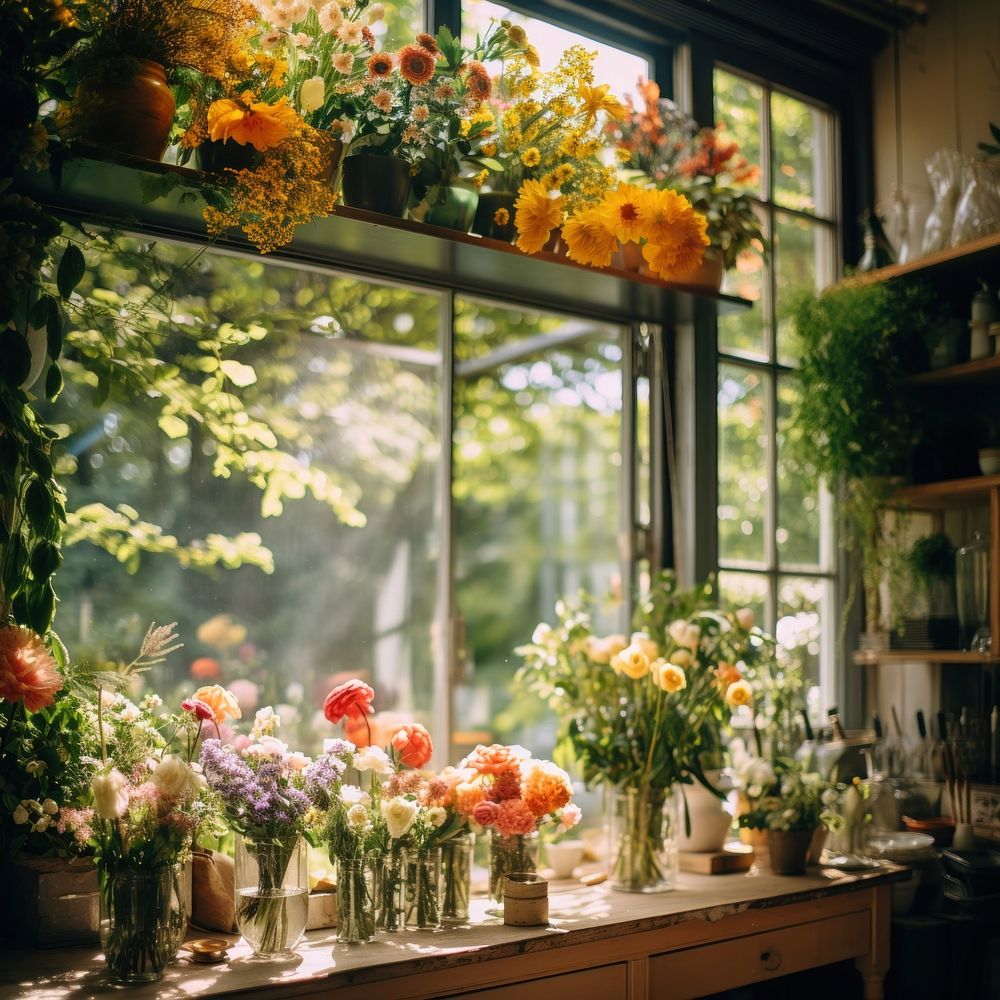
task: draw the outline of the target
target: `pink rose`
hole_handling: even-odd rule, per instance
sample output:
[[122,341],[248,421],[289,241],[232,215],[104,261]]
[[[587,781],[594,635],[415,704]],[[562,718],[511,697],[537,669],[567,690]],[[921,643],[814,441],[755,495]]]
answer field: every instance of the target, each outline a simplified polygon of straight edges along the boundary
[[482,801],[476,805],[473,811],[473,818],[475,822],[482,826],[493,826],[499,813],[499,808],[498,804],[490,801]]

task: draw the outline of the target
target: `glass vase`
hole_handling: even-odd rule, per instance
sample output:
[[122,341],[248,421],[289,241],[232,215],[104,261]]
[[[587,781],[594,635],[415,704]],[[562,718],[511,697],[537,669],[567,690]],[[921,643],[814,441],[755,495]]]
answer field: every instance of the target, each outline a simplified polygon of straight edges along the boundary
[[471,892],[472,861],[476,835],[470,832],[464,832],[448,839],[441,845],[442,863],[442,903],[441,916],[443,924],[465,924],[469,918],[469,903]]
[[537,831],[524,835],[503,836],[491,828],[490,833],[489,875],[489,899],[498,905],[491,911],[495,914],[502,911],[504,880],[505,876],[514,872],[529,873],[536,872],[539,858],[539,836]]
[[404,854],[404,883],[405,927],[424,930],[441,928],[441,851],[440,847],[421,849],[407,849]]
[[337,940],[343,943],[365,943],[373,939],[375,932],[374,874],[372,863],[366,858],[337,859],[337,905],[338,915]]
[[989,621],[990,569],[989,540],[980,532],[975,530],[972,541],[958,549],[956,556],[956,581],[958,613],[960,625],[962,648],[977,652],[990,652],[991,642]]
[[405,923],[404,879],[405,869],[405,853],[400,847],[395,847],[386,854],[373,858],[374,899],[376,929],[391,932],[402,930]]
[[236,923],[239,931],[257,957],[266,958],[291,954],[303,936],[308,914],[308,882],[305,843],[298,834],[263,837],[251,837],[237,834],[235,858]]
[[668,789],[643,787],[611,788],[610,794],[609,853],[611,886],[617,890],[644,893],[662,892],[675,887],[678,869],[678,854],[677,843],[679,827],[678,798]]
[[98,871],[100,887],[100,937],[110,978],[117,983],[130,985],[157,981],[175,958],[187,930],[188,917],[183,888],[184,865],[175,864],[149,868],[142,868],[128,865],[100,866]]

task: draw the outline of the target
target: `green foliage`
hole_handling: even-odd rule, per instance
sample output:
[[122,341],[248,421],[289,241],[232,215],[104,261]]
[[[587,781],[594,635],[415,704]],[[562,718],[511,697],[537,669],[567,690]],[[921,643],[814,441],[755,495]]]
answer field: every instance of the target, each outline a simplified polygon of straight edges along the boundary
[[955,576],[955,548],[946,534],[940,532],[917,539],[909,553],[908,561],[913,574],[923,583],[928,584],[938,581],[946,581],[953,580]]

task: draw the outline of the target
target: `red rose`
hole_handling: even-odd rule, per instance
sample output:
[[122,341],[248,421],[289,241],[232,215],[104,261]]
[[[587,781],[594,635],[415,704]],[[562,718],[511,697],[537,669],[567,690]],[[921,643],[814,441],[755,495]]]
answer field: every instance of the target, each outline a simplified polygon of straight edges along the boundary
[[182,709],[193,713],[198,720],[205,721],[214,721],[214,715],[213,709],[203,701],[195,698],[189,698],[182,700],[181,705]]
[[431,759],[433,752],[433,747],[430,735],[424,726],[418,723],[403,725],[396,731],[391,740],[392,747],[398,754],[400,760],[405,766],[416,769],[423,768]]
[[373,713],[371,702],[374,697],[374,689],[360,680],[352,679],[336,687],[327,695],[324,705],[324,715],[333,724],[339,724],[345,716],[354,719],[360,719]]

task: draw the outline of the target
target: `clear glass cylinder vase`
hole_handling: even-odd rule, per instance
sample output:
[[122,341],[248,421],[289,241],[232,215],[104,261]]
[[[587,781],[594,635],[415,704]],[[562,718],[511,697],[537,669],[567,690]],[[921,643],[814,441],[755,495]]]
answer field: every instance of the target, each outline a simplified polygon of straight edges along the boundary
[[622,891],[645,893],[666,891],[675,888],[678,872],[678,843],[679,820],[678,797],[669,789],[642,787],[616,788],[609,791],[609,878],[612,888]]
[[395,847],[387,853],[372,858],[375,919],[376,929],[391,932],[402,930],[405,923],[405,901],[404,897],[405,853],[401,847]]
[[441,916],[443,924],[465,924],[469,918],[469,902],[471,894],[471,880],[475,835],[471,832],[464,832],[448,839],[441,845],[442,865]]
[[517,872],[524,873],[533,873],[537,871],[539,856],[539,836],[537,831],[522,835],[503,836],[494,829],[490,829],[489,879],[489,899],[502,907],[504,880],[506,875]]
[[957,550],[956,557],[956,578],[957,606],[960,625],[962,648],[977,652],[988,652],[991,648],[989,612],[990,584],[990,559],[988,538],[976,530],[971,541]]
[[374,870],[370,859],[362,858],[336,859],[337,879],[337,905],[338,915],[337,940],[343,943],[365,943],[373,939],[375,932]]
[[185,865],[175,864],[149,868],[126,865],[99,866],[100,900],[100,937],[110,978],[117,983],[136,984],[157,981],[176,956],[187,929],[188,915],[184,889]]
[[250,837],[237,834],[235,856],[236,921],[238,930],[256,955],[263,958],[290,954],[303,937],[308,914],[308,890],[307,857],[304,840],[298,834]]
[[441,928],[441,847],[423,849],[409,848],[404,855],[404,886],[405,924],[407,928],[424,930]]

